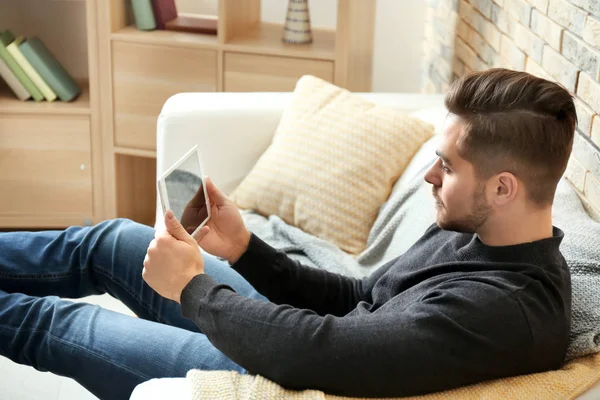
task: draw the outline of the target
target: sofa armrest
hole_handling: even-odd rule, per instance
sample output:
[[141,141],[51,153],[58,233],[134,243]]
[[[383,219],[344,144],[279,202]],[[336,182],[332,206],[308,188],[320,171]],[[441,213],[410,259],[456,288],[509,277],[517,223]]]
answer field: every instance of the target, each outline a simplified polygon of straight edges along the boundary
[[[269,145],[279,122],[282,111],[291,98],[291,93],[181,93],[173,96],[167,100],[162,109],[157,122],[157,175],[158,177],[192,147],[198,145],[205,171],[222,191],[228,194],[240,183]],[[162,221],[162,212],[158,203],[156,210],[157,222]]]

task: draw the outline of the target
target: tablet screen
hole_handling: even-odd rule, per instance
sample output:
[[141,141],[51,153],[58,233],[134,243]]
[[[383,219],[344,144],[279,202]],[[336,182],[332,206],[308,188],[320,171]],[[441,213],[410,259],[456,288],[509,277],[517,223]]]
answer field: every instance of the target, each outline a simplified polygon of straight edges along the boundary
[[184,228],[191,234],[201,225],[206,221],[209,215],[202,178],[202,170],[197,152],[191,152],[176,168],[164,178],[165,188],[169,206]]

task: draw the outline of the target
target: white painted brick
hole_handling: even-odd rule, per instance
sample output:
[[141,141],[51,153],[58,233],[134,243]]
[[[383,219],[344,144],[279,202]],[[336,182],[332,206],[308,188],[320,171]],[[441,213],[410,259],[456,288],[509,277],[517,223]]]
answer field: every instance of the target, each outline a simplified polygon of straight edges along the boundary
[[585,137],[580,133],[576,133],[574,138],[572,155],[573,153],[583,166],[595,176],[600,178],[600,152],[596,146],[594,145],[589,137]]
[[479,57],[489,65],[493,65],[493,59],[496,53],[496,51],[486,42],[482,36],[462,20],[457,27],[457,32],[458,36],[462,38],[466,44],[467,44],[477,53]]
[[458,13],[459,17],[463,19],[472,26],[472,27],[478,31],[482,31],[486,20],[479,12],[464,0],[462,0],[459,5],[459,11]]
[[571,3],[595,15],[600,16],[600,2],[597,0],[569,0],[570,2]]
[[506,60],[513,69],[519,70],[523,70],[525,67],[525,55],[515,44],[507,35],[503,35],[501,42],[501,49],[500,53],[502,57]]
[[574,92],[577,80],[577,77],[579,72],[576,66],[571,63],[564,57],[549,46],[545,45],[543,53],[542,68],[544,69],[560,83],[566,87],[569,91]]
[[595,115],[593,119],[593,124],[591,132],[591,136],[592,142],[593,142],[598,146],[600,147],[600,117],[599,115]]
[[504,9],[516,19],[524,25],[529,26],[530,20],[531,11],[532,7],[527,3],[523,0],[506,0]]
[[490,0],[470,0],[470,3],[484,16],[489,19],[491,16],[492,1]]
[[549,0],[548,15],[554,21],[580,36],[582,35],[583,29],[585,22],[586,12],[570,4],[563,0]]
[[584,102],[591,107],[594,112],[597,113],[600,111],[600,84],[594,79],[585,73],[580,73],[577,88],[577,96]]
[[456,54],[463,62],[470,70],[482,70],[487,69],[487,65],[477,56],[476,52],[472,49],[460,38],[456,38],[455,47]]
[[533,58],[536,62],[541,63],[543,54],[544,41],[537,36],[528,28],[519,23],[515,23],[515,42],[517,46],[526,53],[529,57]]
[[548,0],[527,0],[528,3],[544,13],[547,13],[548,5]]
[[599,48],[600,46],[600,20],[588,15],[586,21],[583,33],[583,39],[594,47]]
[[500,48],[501,38],[502,34],[491,21],[485,21],[482,33],[485,39],[496,52],[500,52]]
[[534,9],[532,10],[531,23],[531,28],[538,36],[544,40],[557,51],[561,51],[562,31],[563,33],[564,28],[554,22],[538,11]]
[[581,192],[583,192],[585,184],[585,176],[587,171],[585,167],[579,162],[575,156],[571,156],[568,162],[566,170],[564,176]]
[[452,72],[458,76],[464,75],[465,71],[465,66],[463,62],[456,57],[454,57],[452,67]]
[[512,28],[514,24],[513,21],[514,21],[503,9],[498,6],[494,4],[492,8],[491,20],[497,27],[500,31],[511,36],[512,36],[513,29]]
[[588,171],[585,178],[585,182],[584,195],[590,204],[596,209],[600,209],[600,182],[597,178],[592,175],[590,171]]
[[[584,103],[579,98],[575,97],[574,101],[576,108],[577,116],[578,120],[578,124],[577,128],[582,132],[587,135],[589,135],[592,129],[592,120],[594,117],[595,112]],[[597,120],[595,123],[600,125],[600,118],[594,118]]]
[[592,76],[597,74],[600,61],[600,53],[566,30],[563,35],[562,50],[562,54],[568,59],[581,69],[587,72]]
[[549,80],[554,81],[554,78],[553,78],[537,63],[531,58],[527,56],[525,70],[526,72],[541,78]]

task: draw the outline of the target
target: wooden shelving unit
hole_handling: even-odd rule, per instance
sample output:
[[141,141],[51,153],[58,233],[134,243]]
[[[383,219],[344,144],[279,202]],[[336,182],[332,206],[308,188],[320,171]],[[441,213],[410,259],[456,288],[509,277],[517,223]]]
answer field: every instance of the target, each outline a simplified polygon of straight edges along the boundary
[[107,0],[98,4],[98,26],[105,28],[99,32],[102,87],[110,88],[102,95],[103,127],[105,134],[105,208],[107,217],[127,217],[149,224],[153,223],[156,200],[155,195],[156,119],[166,99],[179,92],[202,91],[292,91],[299,76],[312,74],[354,91],[371,91],[371,84],[375,2],[359,0],[336,0],[338,17],[336,29],[313,29],[313,43],[308,45],[292,45],[281,42],[283,24],[261,22],[261,0],[220,0],[218,14],[218,36],[162,31],[140,31],[136,29],[126,0]]
[[3,2],[0,18],[0,29],[11,29],[17,34],[39,36],[69,71],[82,82],[83,93],[72,103],[19,102],[6,87],[0,85],[0,187],[0,228],[32,228],[92,224],[115,217],[125,217],[147,224],[154,223],[156,164],[156,119],[165,101],[178,92],[259,91],[292,91],[299,76],[312,74],[354,91],[371,91],[371,81],[375,2],[367,0],[335,0],[337,5],[337,29],[313,29],[314,43],[307,45],[292,45],[281,42],[283,24],[261,22],[261,0],[219,0],[218,36],[165,31],[140,31],[136,29],[128,0],[20,0]]
[[38,36],[48,47],[65,67],[79,81],[83,92],[72,102],[19,101],[5,84],[0,86],[0,188],[0,228],[7,229],[61,228],[71,225],[89,225],[104,219],[103,162],[101,131],[99,127],[100,116],[97,65],[97,55],[96,0],[55,1],[37,0],[2,1],[0,16],[0,29],[9,29],[17,35]]
[[89,83],[85,82],[79,82],[83,92],[73,102],[63,102],[59,101],[49,102],[44,101],[40,102],[35,102],[31,100],[23,102],[17,99],[9,88],[5,87],[0,88],[0,114],[6,114],[55,115],[59,114],[66,115],[91,115]]

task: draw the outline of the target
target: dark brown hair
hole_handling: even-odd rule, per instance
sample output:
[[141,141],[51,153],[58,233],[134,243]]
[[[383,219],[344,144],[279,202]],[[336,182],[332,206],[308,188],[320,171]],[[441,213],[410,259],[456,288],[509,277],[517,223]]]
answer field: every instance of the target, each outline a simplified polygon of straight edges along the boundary
[[478,178],[485,179],[502,172],[510,172],[523,182],[529,199],[539,206],[552,204],[557,184],[564,172],[571,152],[577,119],[574,103],[571,94],[559,84],[522,72],[497,68],[461,76],[452,83],[445,98],[445,105],[449,112],[458,116],[464,124],[464,129],[457,142],[458,153],[461,157],[473,164]]

